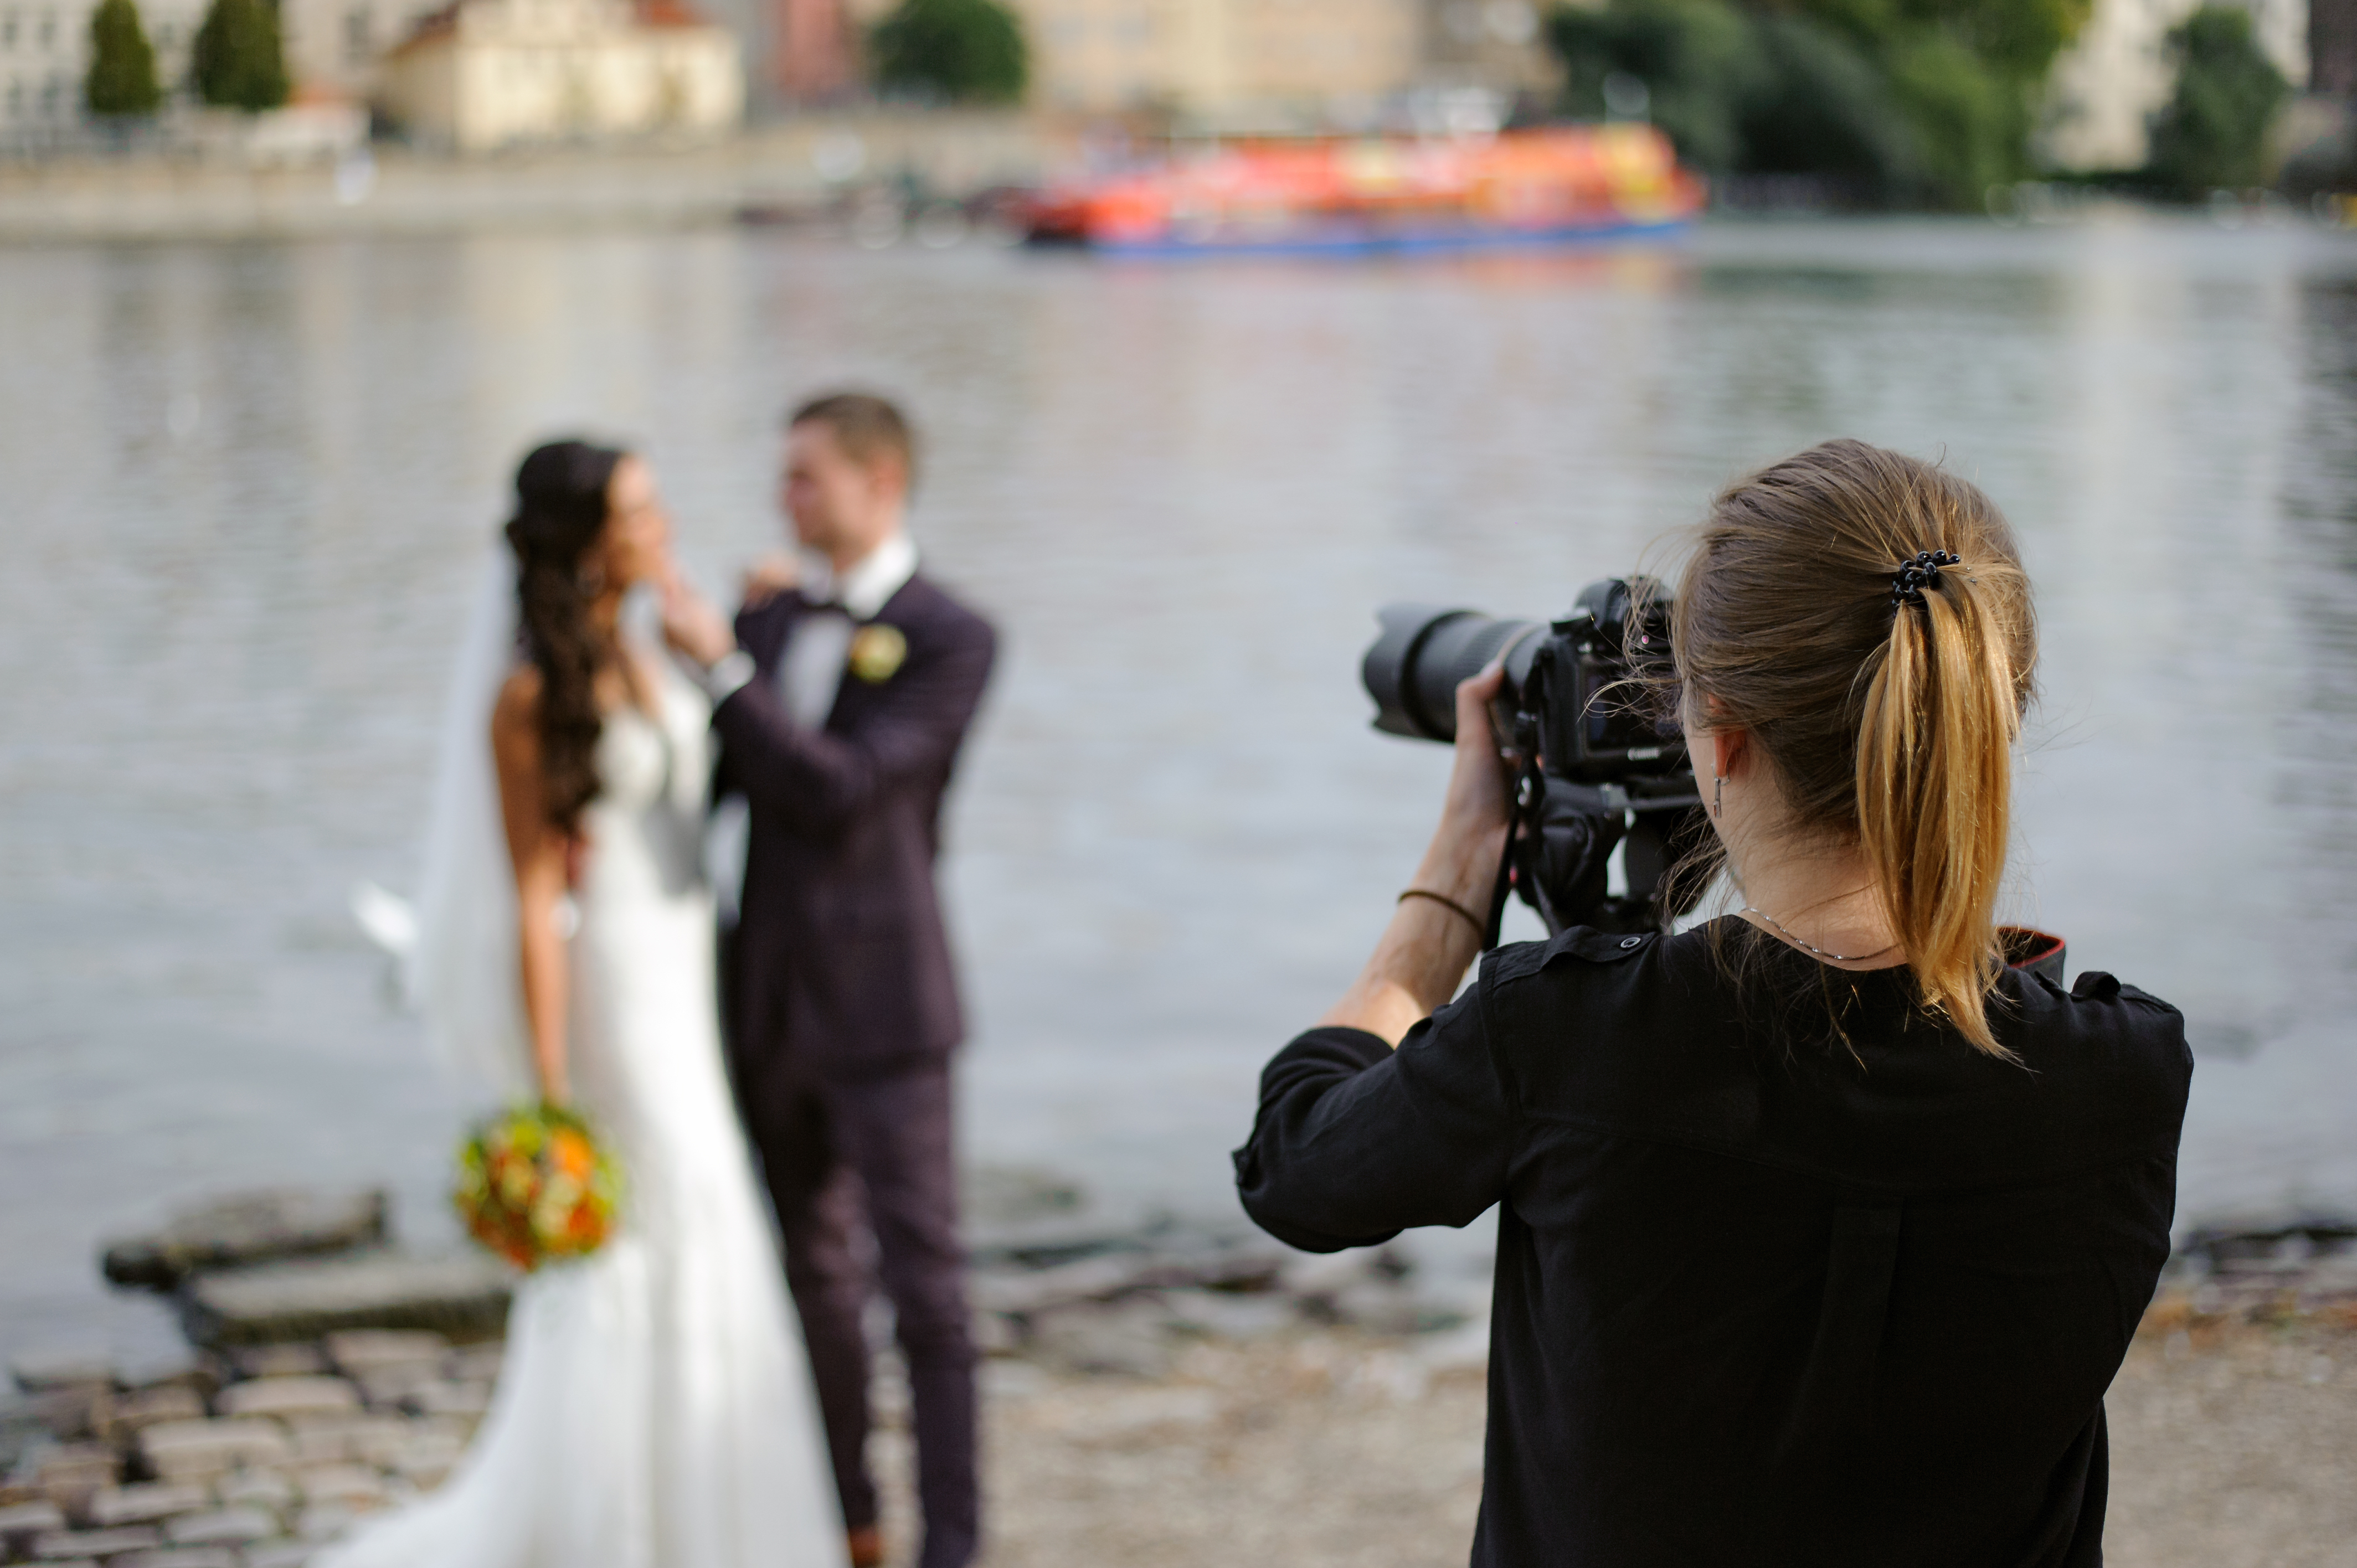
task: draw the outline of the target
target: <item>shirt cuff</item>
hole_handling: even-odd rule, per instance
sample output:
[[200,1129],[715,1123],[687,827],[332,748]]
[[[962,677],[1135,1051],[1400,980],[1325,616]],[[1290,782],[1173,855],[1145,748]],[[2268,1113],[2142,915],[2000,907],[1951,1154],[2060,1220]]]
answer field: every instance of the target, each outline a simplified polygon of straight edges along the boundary
[[740,649],[728,653],[701,672],[701,682],[710,702],[716,706],[750,681],[756,672],[755,663],[751,657]]

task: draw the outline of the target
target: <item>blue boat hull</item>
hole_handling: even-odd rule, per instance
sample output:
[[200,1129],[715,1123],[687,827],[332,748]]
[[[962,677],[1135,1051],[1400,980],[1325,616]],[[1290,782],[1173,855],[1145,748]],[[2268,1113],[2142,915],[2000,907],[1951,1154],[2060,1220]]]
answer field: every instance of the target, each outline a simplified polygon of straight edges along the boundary
[[1110,256],[1157,258],[1243,256],[1351,256],[1435,253],[1560,247],[1629,239],[1674,235],[1691,226],[1691,216],[1659,220],[1612,219],[1534,228],[1464,224],[1389,228],[1360,223],[1344,223],[1253,233],[1218,231],[1190,238],[1168,237],[1146,241],[1092,241],[1088,249]]

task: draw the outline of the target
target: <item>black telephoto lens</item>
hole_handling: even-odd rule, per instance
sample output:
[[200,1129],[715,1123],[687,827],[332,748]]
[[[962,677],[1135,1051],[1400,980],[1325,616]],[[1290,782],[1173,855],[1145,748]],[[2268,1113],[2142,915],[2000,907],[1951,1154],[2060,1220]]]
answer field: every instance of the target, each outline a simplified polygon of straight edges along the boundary
[[1499,697],[1501,709],[1515,707],[1536,650],[1548,629],[1543,622],[1496,619],[1475,611],[1412,604],[1394,604],[1376,612],[1383,630],[1364,657],[1361,680],[1379,709],[1374,727],[1390,734],[1448,743],[1456,739],[1456,688],[1506,650],[1505,688]]

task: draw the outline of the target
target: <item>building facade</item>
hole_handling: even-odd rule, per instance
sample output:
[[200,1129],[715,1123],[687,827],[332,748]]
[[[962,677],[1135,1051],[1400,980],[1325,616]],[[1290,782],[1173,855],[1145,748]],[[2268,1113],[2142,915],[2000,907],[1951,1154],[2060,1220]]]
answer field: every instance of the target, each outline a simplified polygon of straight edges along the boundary
[[[82,93],[91,55],[91,22],[98,0],[0,0],[0,136],[21,137],[61,131],[79,125],[84,118]],[[159,78],[168,91],[187,78],[192,40],[204,14],[206,0],[140,0],[141,17],[156,51]]]
[[1032,46],[1034,102],[1051,109],[1092,113],[1160,110],[1213,122],[1354,120],[1415,84],[1423,63],[1426,0],[1017,0]]
[[2309,91],[2346,102],[2357,98],[2357,0],[2311,0],[2309,33]]
[[[1503,98],[1552,91],[1556,75],[1540,32],[1544,0],[1005,0],[1020,18],[1031,48],[1033,105],[1055,112],[1089,115],[1172,114],[1212,126],[1281,128],[1359,123],[1418,89],[1480,88]],[[897,0],[709,0],[716,16],[736,31],[757,67],[752,91],[764,105],[803,107],[842,102],[864,91],[863,39]]]
[[449,0],[277,0],[283,41],[290,73],[304,94],[365,102],[375,89],[378,61]]
[[522,143],[640,135],[658,133],[717,134],[739,124],[745,100],[739,43],[729,31],[667,0],[460,0],[431,17],[383,59],[376,99],[388,116],[422,142],[468,153]]
[[[28,134],[70,129],[83,121],[82,89],[90,60],[90,26],[98,0],[0,0],[0,134]],[[298,98],[364,102],[373,87],[376,64],[383,53],[447,0],[279,0],[282,40]],[[208,0],[135,0],[156,53],[159,80],[169,95],[187,91],[193,39],[208,7]]]
[[1426,26],[1426,78],[1436,86],[1476,87],[1515,95],[1551,95],[1561,87],[1561,70],[1544,39],[1544,17],[1541,5],[1531,0],[1428,0]]
[[[414,36],[436,31],[435,18],[454,14],[449,0],[277,0],[283,45],[297,101],[364,105],[379,95],[392,53]],[[83,124],[82,84],[90,64],[90,26],[99,0],[0,0],[0,139],[25,141],[63,134]],[[610,35],[637,29],[660,38],[620,48],[621,54],[662,58],[654,67],[600,67],[603,77],[651,70],[658,81],[680,78],[689,102],[677,113],[692,124],[735,124],[741,108],[741,71],[734,63],[735,41],[672,4],[648,4],[645,26],[627,5],[621,22],[606,27],[608,55],[614,52]],[[168,96],[187,93],[192,45],[210,0],[135,0],[156,54],[159,78]],[[581,30],[575,23],[557,23],[556,30]],[[469,27],[507,26],[477,20]],[[673,89],[658,85],[655,98]]]

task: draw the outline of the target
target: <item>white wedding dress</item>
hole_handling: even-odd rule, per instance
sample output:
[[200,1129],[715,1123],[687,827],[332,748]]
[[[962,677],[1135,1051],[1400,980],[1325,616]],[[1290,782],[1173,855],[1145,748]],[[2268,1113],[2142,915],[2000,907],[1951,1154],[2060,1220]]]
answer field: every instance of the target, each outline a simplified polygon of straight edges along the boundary
[[591,1258],[544,1267],[519,1284],[511,1313],[506,1360],[488,1414],[464,1460],[438,1492],[372,1520],[313,1562],[325,1568],[838,1568],[846,1548],[803,1348],[726,1080],[717,1031],[713,911],[699,865],[708,771],[707,706],[700,694],[670,675],[659,722],[632,707],[608,716],[597,758],[602,791],[583,817],[587,845],[571,955],[570,1067],[576,1100],[618,1156],[626,1187],[617,1234]]

